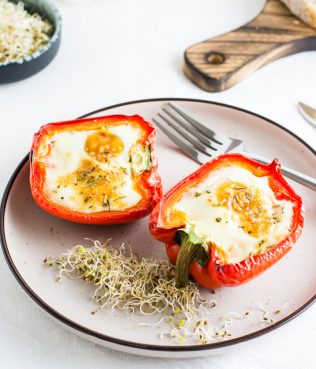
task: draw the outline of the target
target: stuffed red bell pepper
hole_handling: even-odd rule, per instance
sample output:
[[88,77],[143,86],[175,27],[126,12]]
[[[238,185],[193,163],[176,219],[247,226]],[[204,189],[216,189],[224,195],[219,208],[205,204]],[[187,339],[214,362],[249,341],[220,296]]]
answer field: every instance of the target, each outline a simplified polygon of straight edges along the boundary
[[179,287],[187,285],[189,273],[196,282],[207,288],[215,288],[225,286],[237,286],[249,280],[265,270],[289,251],[301,234],[304,221],[304,214],[302,201],[282,176],[279,163],[275,160],[269,165],[264,165],[238,154],[226,154],[212,160],[184,179],[167,192],[152,213],[149,226],[152,234],[156,239],[166,243],[167,254],[176,267],[176,280]]
[[154,151],[154,142],[156,133],[154,127],[139,116],[114,115],[102,117],[82,119],[72,121],[48,124],[42,127],[34,136],[30,159],[30,181],[32,194],[38,205],[51,214],[61,218],[81,223],[96,224],[113,224],[129,222],[149,214],[160,199],[162,194],[161,180],[157,172],[157,161]]

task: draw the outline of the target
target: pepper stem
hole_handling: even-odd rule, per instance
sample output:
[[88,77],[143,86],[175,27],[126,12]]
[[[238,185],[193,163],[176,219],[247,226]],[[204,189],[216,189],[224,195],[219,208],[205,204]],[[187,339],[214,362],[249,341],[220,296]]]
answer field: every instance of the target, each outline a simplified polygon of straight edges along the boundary
[[182,239],[180,250],[177,257],[175,275],[176,282],[176,286],[179,288],[185,287],[189,281],[189,272],[191,264],[194,259],[199,253],[199,246],[194,244],[188,240],[188,236]]

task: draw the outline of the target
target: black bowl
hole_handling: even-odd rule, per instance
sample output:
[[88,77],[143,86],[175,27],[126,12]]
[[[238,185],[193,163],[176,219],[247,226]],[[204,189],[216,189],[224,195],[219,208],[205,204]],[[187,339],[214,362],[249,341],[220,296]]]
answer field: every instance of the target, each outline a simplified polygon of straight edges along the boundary
[[[24,6],[27,11],[31,13],[37,13],[48,20],[53,25],[53,31],[49,42],[37,52],[19,62],[14,62],[6,64],[0,64],[0,83],[6,83],[13,82],[27,78],[37,73],[50,63],[56,55],[60,45],[61,35],[61,18],[58,10],[53,4],[45,0],[23,0]],[[19,2],[21,0],[9,0],[15,3]]]

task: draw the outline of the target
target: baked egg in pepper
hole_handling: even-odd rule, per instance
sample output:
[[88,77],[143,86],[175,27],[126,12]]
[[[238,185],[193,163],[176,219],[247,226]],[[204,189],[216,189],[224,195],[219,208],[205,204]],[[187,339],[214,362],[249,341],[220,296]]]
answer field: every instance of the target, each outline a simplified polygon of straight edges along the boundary
[[157,164],[153,146],[156,130],[139,116],[128,117],[124,116],[109,116],[90,119],[84,119],[68,122],[54,123],[43,126],[34,137],[31,160],[31,188],[34,199],[45,210],[57,216],[78,222],[103,224],[122,223],[135,219],[148,214],[161,196],[161,183],[160,178],[156,170]]

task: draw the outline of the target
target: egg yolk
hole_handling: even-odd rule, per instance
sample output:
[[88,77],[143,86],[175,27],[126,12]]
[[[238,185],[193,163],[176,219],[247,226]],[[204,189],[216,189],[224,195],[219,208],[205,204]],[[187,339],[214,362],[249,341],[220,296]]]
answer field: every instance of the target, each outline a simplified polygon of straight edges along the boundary
[[106,162],[109,155],[118,155],[122,153],[124,149],[124,145],[120,138],[114,134],[113,134],[106,130],[102,130],[94,133],[88,136],[85,143],[85,150],[89,155],[95,159],[100,162]]
[[233,210],[239,217],[241,226],[245,232],[255,237],[261,236],[267,234],[275,219],[268,216],[267,211],[264,207],[265,203],[262,193],[260,189],[247,186],[241,183],[235,182],[229,182],[221,185],[217,190],[217,197],[218,201],[221,205]]

